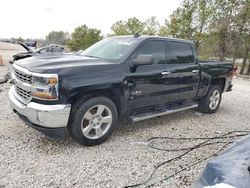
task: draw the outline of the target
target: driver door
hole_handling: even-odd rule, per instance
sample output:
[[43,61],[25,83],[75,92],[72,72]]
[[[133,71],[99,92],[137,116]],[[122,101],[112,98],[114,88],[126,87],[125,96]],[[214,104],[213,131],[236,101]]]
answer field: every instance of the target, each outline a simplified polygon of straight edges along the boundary
[[170,78],[165,73],[167,72],[166,67],[167,60],[166,55],[166,43],[164,40],[152,39],[143,42],[135,51],[132,56],[132,59],[136,58],[139,55],[152,55],[154,58],[154,64],[150,65],[145,65],[137,66],[133,72],[130,71],[127,79],[129,91],[128,110],[143,109],[145,108],[158,107],[166,103],[171,100],[171,96],[169,92],[171,89],[171,83]]

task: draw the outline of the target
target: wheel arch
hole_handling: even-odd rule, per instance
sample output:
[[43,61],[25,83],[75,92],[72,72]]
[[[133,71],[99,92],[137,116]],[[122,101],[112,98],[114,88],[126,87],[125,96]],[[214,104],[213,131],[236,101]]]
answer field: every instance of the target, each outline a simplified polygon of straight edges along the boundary
[[113,101],[116,107],[118,112],[118,116],[120,116],[124,113],[125,109],[125,98],[123,88],[119,86],[113,86],[111,87],[107,87],[99,89],[84,89],[80,90],[70,97],[70,103],[71,103],[73,107],[78,105],[91,98],[101,96],[105,97]]
[[220,87],[222,92],[224,91],[226,80],[226,79],[222,77],[220,78],[216,78],[212,79],[210,85],[216,85]]

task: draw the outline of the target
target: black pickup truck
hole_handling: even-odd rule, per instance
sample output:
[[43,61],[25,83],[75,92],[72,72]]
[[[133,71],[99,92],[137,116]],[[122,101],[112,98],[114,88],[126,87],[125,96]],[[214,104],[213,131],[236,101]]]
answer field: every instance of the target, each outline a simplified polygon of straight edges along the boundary
[[221,96],[223,92],[231,91],[232,87],[233,68],[232,64],[220,62],[198,62],[193,42],[179,39],[148,36],[119,36],[101,40],[78,55],[66,55],[50,57],[32,57],[16,61],[13,65],[13,85],[10,89],[9,94],[10,102],[13,109],[27,124],[49,136],[60,138],[69,133],[78,142],[85,145],[93,145],[100,144],[108,138],[122,117],[126,117],[134,122],[193,108],[197,108],[204,113],[214,113],[219,107],[221,100]]

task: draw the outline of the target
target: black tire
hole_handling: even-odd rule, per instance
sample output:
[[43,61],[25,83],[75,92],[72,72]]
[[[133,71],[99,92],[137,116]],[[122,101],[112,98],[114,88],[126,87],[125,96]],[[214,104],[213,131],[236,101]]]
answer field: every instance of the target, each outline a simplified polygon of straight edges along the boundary
[[[101,144],[103,142],[109,137],[116,126],[117,124],[118,118],[118,114],[117,109],[114,103],[109,99],[105,97],[97,97],[91,98],[87,100],[80,100],[80,104],[73,106],[71,116],[71,120],[69,126],[69,131],[72,137],[79,143],[83,145],[89,146]],[[105,134],[99,138],[91,138],[90,139],[88,135],[86,136],[84,135],[82,130],[84,125],[83,126],[84,118],[88,111],[92,113],[91,110],[95,110],[94,107],[99,105],[107,107],[108,108],[104,110],[109,110],[108,112],[112,114],[111,118],[112,120],[111,122],[106,130]],[[97,131],[97,129],[95,128],[91,128],[91,130]],[[90,124],[90,121],[86,124]],[[95,112],[97,113],[98,108]],[[95,114],[92,116],[96,116]],[[103,123],[98,123],[101,124]]]
[[[221,87],[220,87],[216,85],[211,85],[208,91],[206,96],[202,98],[199,102],[199,104],[198,108],[201,112],[211,114],[211,113],[215,113],[218,109],[219,108],[222,96],[222,92]],[[211,104],[210,97],[212,97],[212,95],[213,95],[215,91],[217,91],[219,95],[218,104],[216,103],[217,105],[212,108],[210,105]]]

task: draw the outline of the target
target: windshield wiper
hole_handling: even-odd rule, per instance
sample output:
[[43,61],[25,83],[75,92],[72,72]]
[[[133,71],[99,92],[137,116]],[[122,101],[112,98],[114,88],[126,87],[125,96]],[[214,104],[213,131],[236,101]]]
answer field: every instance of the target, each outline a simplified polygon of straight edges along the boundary
[[84,56],[94,58],[98,58],[100,57],[89,55],[82,55]]

